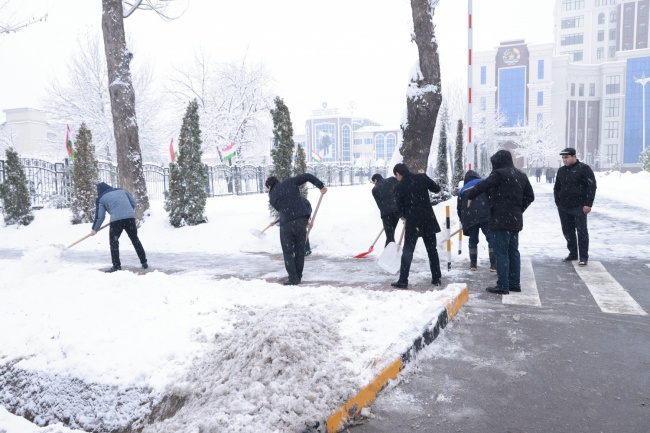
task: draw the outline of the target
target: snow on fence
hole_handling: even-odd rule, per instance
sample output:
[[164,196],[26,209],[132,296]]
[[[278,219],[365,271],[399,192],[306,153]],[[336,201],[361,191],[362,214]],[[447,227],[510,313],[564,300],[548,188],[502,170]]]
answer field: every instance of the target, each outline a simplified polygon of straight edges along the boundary
[[[68,207],[72,185],[71,169],[73,165],[66,159],[58,164],[31,158],[21,158],[20,160],[27,178],[32,206],[36,208],[47,206]],[[266,192],[265,181],[272,171],[272,165],[256,166],[246,164],[236,165],[217,164],[213,166],[205,165],[207,174],[206,191],[209,197],[229,195],[257,194]],[[322,180],[328,187],[353,185],[370,182],[371,175],[378,173],[385,177],[392,175],[387,166],[371,167],[355,167],[343,164],[321,163],[319,164],[308,164],[307,171]],[[170,170],[168,166],[145,163],[143,169],[149,200],[163,200],[169,186]],[[111,162],[99,162],[98,167],[99,171],[98,180],[119,188],[119,174],[117,165]],[[0,183],[5,181],[6,162],[0,159]]]

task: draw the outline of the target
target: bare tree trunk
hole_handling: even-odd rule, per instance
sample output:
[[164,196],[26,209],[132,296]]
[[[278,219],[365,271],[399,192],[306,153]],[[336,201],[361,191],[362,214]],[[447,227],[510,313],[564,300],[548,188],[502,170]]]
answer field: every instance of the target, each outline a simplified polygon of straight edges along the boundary
[[407,125],[402,125],[403,131],[403,142],[400,149],[404,162],[411,171],[426,169],[430,152],[437,117],[442,101],[439,57],[438,56],[433,22],[434,8],[438,1],[432,0],[411,0],[412,13],[414,25],[414,38],[418,48],[420,76],[412,78],[407,97]]
[[144,213],[149,207],[149,202],[143,168],[135,106],[135,95],[130,70],[130,61],[132,57],[126,46],[124,29],[122,0],[102,0],[103,7],[102,26],[108,73],[109,89],[117,153],[117,161],[119,172],[119,178],[121,187],[132,193],[139,204],[136,210],[136,218],[141,221]]

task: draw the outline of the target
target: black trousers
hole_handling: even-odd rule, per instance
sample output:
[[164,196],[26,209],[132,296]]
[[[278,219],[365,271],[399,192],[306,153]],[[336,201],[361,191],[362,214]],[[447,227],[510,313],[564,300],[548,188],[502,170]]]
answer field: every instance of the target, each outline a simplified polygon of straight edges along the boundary
[[406,223],[405,238],[402,252],[399,281],[407,283],[414,251],[418,238],[422,237],[428,256],[432,280],[441,280],[441,274],[440,265],[436,242],[436,234],[430,230],[426,230],[421,227],[411,224],[410,225],[407,219]]
[[146,254],[137,234],[137,228],[135,218],[117,220],[110,223],[109,234],[109,240],[111,253],[112,263],[114,267],[121,267],[121,264],[119,254],[119,239],[123,231],[125,231],[130,239],[140,260],[141,264],[146,264],[147,262]]
[[280,224],[280,238],[283,254],[285,266],[290,281],[295,284],[301,281],[303,273],[305,256],[305,252],[306,230],[309,217],[307,216]]
[[385,246],[391,242],[395,242],[395,235],[394,237],[396,227],[399,221],[399,215],[397,212],[385,216],[381,218],[386,236],[386,241]]
[[567,246],[570,256],[577,257],[582,260],[587,260],[589,256],[588,252],[589,244],[589,237],[587,225],[587,216],[583,211],[583,207],[567,208],[558,207],[558,210],[563,234],[567,242]]

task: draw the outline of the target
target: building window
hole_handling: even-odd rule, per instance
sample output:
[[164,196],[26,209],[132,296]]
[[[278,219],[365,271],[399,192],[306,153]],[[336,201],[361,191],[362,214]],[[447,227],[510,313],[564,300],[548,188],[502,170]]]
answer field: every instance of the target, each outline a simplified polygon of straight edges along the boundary
[[610,164],[614,164],[618,161],[617,154],[617,149],[618,145],[616,144],[608,144],[606,145],[605,146],[605,154],[606,162]]
[[542,59],[538,60],[538,79],[544,79],[544,61],[545,60]]
[[364,140],[364,144],[367,145],[372,145],[372,138],[365,138]]
[[333,162],[338,159],[336,137],[336,124],[332,123],[321,123],[314,125],[314,129],[316,140],[315,147],[317,153],[322,157],[321,161],[326,161]]
[[578,96],[583,97],[584,95],[584,84],[579,84],[579,92]]
[[391,133],[390,133],[386,135],[387,150],[387,154],[386,152],[387,159],[391,159],[395,151],[396,143],[396,135]]
[[605,22],[605,15],[604,13],[600,13],[598,16],[598,24],[604,24]]
[[571,83],[570,88],[570,94],[571,96],[575,96],[575,83]]
[[[572,28],[583,27],[584,17],[582,16],[574,16],[576,17],[571,17],[565,18],[561,20],[561,28],[563,29]],[[603,20],[604,22],[604,17]]]
[[595,83],[590,83],[589,88],[589,96],[591,97],[595,96]]
[[485,85],[486,83],[486,71],[487,67],[485,66],[481,66],[481,85]]
[[537,106],[543,106],[543,92],[538,92],[537,95]]
[[596,58],[598,59],[602,59],[604,55],[604,48],[600,47],[601,48],[597,48],[596,54]]
[[616,11],[611,11],[610,14],[610,23],[615,23],[616,21]]
[[629,6],[626,6],[624,10],[624,18],[627,19],[632,19],[634,15],[633,11],[633,7]]
[[609,32],[609,38],[607,38],[611,41],[615,41],[616,39],[616,29],[610,29]]
[[384,141],[384,137],[382,134],[378,134],[375,138],[375,159],[377,160],[386,158],[385,157]]
[[577,138],[579,142],[582,142],[584,138],[584,132],[583,128],[578,128],[577,131]]
[[561,10],[563,11],[567,11],[583,9],[585,5],[585,0],[562,0],[561,6]]
[[356,138],[352,141],[354,141],[354,145],[355,147],[357,146],[361,146],[363,144],[363,140],[359,138]]
[[575,61],[573,62],[582,61],[583,59],[583,53],[582,49],[577,51],[570,51],[560,53],[562,54],[566,54],[570,56],[570,61]]
[[637,48],[639,49],[643,48],[647,48],[647,41],[640,41],[638,42],[637,43]]
[[350,126],[346,124],[342,126],[342,160],[346,162],[351,162],[351,130]]
[[480,108],[482,111],[486,111],[487,106],[486,97],[481,97],[480,100]]
[[618,128],[619,122],[617,121],[608,121],[610,122],[605,122],[605,137],[609,139],[617,139],[618,137]]
[[587,130],[587,139],[588,141],[592,141],[594,138],[594,130],[592,127],[588,127]]
[[639,23],[638,28],[638,34],[640,35],[644,35],[644,37],[647,33],[647,23]]
[[581,44],[583,43],[583,33],[573,33],[575,34],[570,34],[562,35],[560,41],[562,46]]
[[615,57],[615,53],[616,51],[615,46],[610,46],[608,52],[609,50],[608,54],[609,58],[613,58]]
[[629,37],[633,36],[632,27],[631,25],[625,25],[623,31],[623,36],[625,37]]
[[647,4],[640,4],[639,7],[639,17],[646,17],[648,14],[648,8]]
[[614,76],[607,76],[606,79],[606,94],[616,94],[620,93],[620,76],[616,75]]
[[526,120],[525,115],[526,81],[525,67],[511,67],[499,69],[498,96],[498,107],[505,117],[504,127],[511,127],[525,124]]
[[597,33],[597,41],[599,42],[604,41],[604,30],[599,30]]
[[605,102],[605,117],[619,117],[620,101],[619,99],[606,99]]
[[543,123],[543,115],[542,113],[538,113],[537,116],[537,123],[538,125],[542,125]]

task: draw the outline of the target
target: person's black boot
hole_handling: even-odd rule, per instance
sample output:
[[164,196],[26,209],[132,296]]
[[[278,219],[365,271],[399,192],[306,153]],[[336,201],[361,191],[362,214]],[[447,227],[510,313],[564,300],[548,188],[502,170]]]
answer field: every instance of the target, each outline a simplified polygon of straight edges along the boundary
[[149,267],[147,263],[143,263],[142,265],[142,269],[148,269],[148,267]]
[[391,286],[398,288],[404,288],[404,289],[408,287],[408,282],[398,280],[398,281],[391,283]]
[[104,271],[106,273],[112,273],[121,270],[121,266],[112,266],[112,267]]
[[472,247],[469,251],[470,263],[470,270],[476,271],[477,267],[477,249],[473,248]]
[[490,268],[490,272],[496,272],[496,258],[495,254],[493,250],[490,250],[489,252]]

